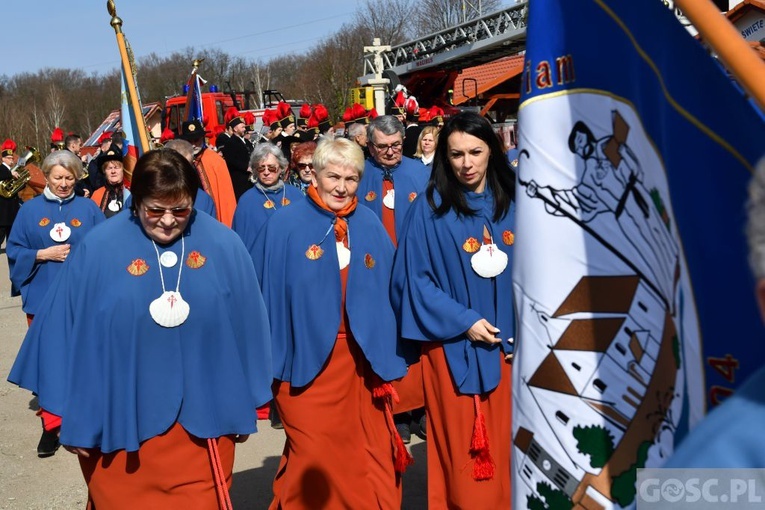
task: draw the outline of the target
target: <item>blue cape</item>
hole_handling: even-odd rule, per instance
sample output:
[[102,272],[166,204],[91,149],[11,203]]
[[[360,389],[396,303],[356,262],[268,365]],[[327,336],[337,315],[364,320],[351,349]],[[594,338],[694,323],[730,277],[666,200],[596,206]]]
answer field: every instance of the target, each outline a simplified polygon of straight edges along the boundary
[[[64,263],[50,261],[36,262],[35,258],[38,250],[61,244],[71,244],[70,259],[85,236],[94,226],[105,220],[104,214],[92,200],[77,196],[62,205],[41,195],[24,203],[17,216],[7,242],[7,249],[10,277],[14,287],[21,290],[23,311],[36,316],[42,309],[41,304],[45,294],[62,267]],[[54,225],[64,221],[71,231],[70,238],[63,243],[58,243],[51,238],[49,234]]]
[[[512,271],[513,247],[503,242],[503,232],[514,232],[515,205],[513,201],[507,215],[497,223],[493,222],[493,197],[488,190],[481,194],[466,192],[468,205],[479,212],[474,216],[458,218],[453,209],[442,217],[436,217],[424,196],[413,203],[404,232],[400,239],[393,268],[391,288],[391,299],[399,320],[402,338],[420,341],[442,341],[453,381],[462,394],[482,394],[495,388],[499,384],[501,359],[497,349],[501,348],[507,353],[512,351],[512,346],[505,340],[516,337],[513,304]],[[494,278],[488,279],[478,276],[471,267],[472,254],[463,249],[464,243],[471,237],[482,243],[484,225],[488,228],[497,246],[508,255],[508,265],[502,273]],[[501,330],[502,345],[471,342],[464,333],[482,317]],[[436,193],[436,204],[440,200]]]
[[[62,417],[61,443],[74,446],[100,448],[104,453],[122,449],[136,451],[140,443],[166,431],[176,421],[192,434],[203,439],[228,434],[248,434],[255,431],[256,408],[272,399],[270,387],[272,382],[269,329],[265,309],[250,257],[237,235],[210,216],[195,212],[184,235],[185,255],[181,257],[182,239],[158,248],[175,252],[179,260],[172,268],[162,268],[167,291],[175,288],[181,266],[180,294],[191,307],[187,320],[175,329],[156,325],[149,313],[149,304],[163,293],[156,250],[133,214],[119,214],[93,230],[64,268],[45,299],[44,306],[28,331],[8,380],[39,395],[40,406]],[[136,270],[136,263],[149,266],[143,274]]]
[[[239,234],[248,250],[252,251],[256,238],[267,221],[280,209],[286,205],[281,203],[283,198],[287,201],[286,207],[306,199],[299,189],[285,183],[284,188],[277,191],[261,190],[256,187],[247,190],[239,199],[233,218],[232,229]],[[267,208],[263,205],[268,199],[273,204],[273,208]]]
[[[419,160],[402,157],[402,161],[392,172],[395,193],[394,208],[395,225],[397,237],[402,233],[404,222],[407,213],[417,195],[424,192],[430,175],[430,169]],[[372,157],[365,160],[365,169],[357,191],[359,204],[370,208],[382,222],[383,176],[383,169]]]
[[[260,232],[252,253],[269,315],[273,345],[274,377],[298,387],[308,385],[323,367],[335,343],[341,319],[341,281],[333,225],[333,215],[321,209],[309,198],[279,210]],[[396,332],[395,320],[388,293],[394,248],[382,225],[372,212],[362,206],[347,217],[351,257],[346,292],[346,308],[349,328],[375,373],[386,381],[402,377],[407,371]],[[305,255],[311,245],[318,245],[323,251],[322,256],[312,261]]]

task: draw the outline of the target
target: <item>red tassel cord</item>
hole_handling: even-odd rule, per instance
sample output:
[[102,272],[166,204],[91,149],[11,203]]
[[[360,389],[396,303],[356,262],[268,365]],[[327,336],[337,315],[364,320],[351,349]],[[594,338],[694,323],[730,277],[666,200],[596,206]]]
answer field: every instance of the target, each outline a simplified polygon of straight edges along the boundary
[[393,417],[392,404],[400,400],[396,391],[390,383],[380,381],[372,388],[372,394],[374,399],[382,399],[386,421],[391,432],[391,436],[394,449],[394,467],[396,472],[401,474],[405,472],[408,466],[413,464],[414,460],[404,444],[395,426]]
[[480,407],[480,399],[479,395],[474,395],[475,420],[474,425],[470,448],[470,454],[474,461],[473,471],[472,475],[474,480],[479,481],[488,480],[493,479],[496,466],[489,449],[489,440],[484,416]]

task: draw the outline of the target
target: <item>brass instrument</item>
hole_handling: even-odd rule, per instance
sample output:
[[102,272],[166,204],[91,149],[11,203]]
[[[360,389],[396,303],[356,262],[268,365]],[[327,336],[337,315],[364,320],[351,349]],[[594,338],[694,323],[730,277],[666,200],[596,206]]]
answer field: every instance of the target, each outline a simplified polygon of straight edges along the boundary
[[32,177],[26,165],[31,162],[39,163],[42,159],[40,153],[35,147],[27,146],[27,153],[20,157],[16,165],[11,169],[11,173],[18,172],[18,178],[12,178],[0,181],[0,196],[7,198],[12,198],[23,188]]

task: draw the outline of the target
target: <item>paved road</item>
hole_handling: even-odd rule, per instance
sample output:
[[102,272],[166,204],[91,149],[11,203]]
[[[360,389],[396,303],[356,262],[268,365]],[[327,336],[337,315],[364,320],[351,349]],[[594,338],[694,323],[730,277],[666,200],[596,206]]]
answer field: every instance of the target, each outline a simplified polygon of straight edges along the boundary
[[[32,410],[37,404],[30,393],[5,381],[27,328],[20,298],[11,298],[6,254],[0,255],[0,509],[38,510],[45,509],[84,509],[87,492],[75,457],[62,449],[52,458],[38,459],[35,451],[40,432],[40,422]],[[237,448],[232,498],[235,509],[266,509],[271,497],[271,484],[284,443],[284,431],[272,430],[266,420],[258,423],[260,431]],[[425,443],[414,436],[410,448],[416,460],[404,476],[404,501],[402,508],[406,510],[426,509],[426,472]]]

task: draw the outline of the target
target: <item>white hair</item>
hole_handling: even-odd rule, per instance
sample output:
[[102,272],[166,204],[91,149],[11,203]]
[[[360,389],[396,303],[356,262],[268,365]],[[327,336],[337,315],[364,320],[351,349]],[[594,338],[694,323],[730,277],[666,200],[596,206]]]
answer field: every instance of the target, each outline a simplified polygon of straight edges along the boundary
[[748,220],[746,230],[749,248],[749,260],[750,266],[756,278],[765,278],[765,157],[758,162],[755,173],[750,182],[748,190],[749,194],[747,206],[748,214]]

